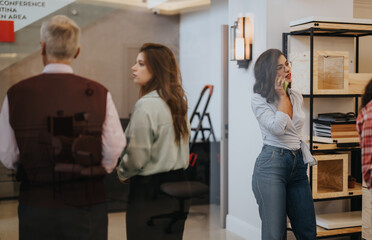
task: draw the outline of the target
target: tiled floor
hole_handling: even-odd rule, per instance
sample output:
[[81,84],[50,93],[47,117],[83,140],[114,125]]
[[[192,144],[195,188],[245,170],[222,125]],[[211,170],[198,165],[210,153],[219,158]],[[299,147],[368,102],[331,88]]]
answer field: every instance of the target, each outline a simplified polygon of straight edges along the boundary
[[[218,240],[242,240],[242,238],[224,229],[221,229],[219,225],[219,215],[218,206],[214,205],[199,205],[197,206],[192,206],[188,217],[186,223],[184,235],[184,240],[205,240],[209,239]],[[18,240],[18,234],[17,201],[13,200],[7,201],[0,201],[0,240]],[[109,213],[109,240],[121,240],[126,239],[125,226],[125,212]]]

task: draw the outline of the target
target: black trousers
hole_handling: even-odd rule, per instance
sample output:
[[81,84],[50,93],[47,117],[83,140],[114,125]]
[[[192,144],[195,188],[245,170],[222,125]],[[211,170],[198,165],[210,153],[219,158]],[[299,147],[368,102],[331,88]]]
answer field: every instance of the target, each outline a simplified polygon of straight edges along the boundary
[[[150,240],[164,239],[181,240],[183,235],[185,221],[183,220],[178,221],[172,228],[172,233],[165,233],[164,229],[166,228],[171,219],[170,218],[156,219],[153,226],[148,226],[147,223],[151,216],[163,214],[171,213],[179,209],[179,201],[160,192],[160,185],[167,182],[188,181],[184,170],[177,170],[173,171],[147,176],[136,176],[130,179],[130,188],[128,205],[126,217],[127,240],[137,240],[152,239]],[[185,205],[185,210],[188,211],[190,204],[188,201]]]
[[35,207],[26,205],[20,203],[18,207],[19,225],[19,239],[22,240],[98,240],[107,240],[108,212],[107,203],[99,204],[82,208],[60,209]]

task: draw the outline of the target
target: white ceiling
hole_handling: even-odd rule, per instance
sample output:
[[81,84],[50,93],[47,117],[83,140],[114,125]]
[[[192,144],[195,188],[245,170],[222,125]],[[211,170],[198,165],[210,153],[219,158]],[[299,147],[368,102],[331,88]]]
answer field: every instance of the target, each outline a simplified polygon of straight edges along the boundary
[[209,6],[211,0],[95,0],[99,2],[118,4],[125,6],[132,7],[137,7],[150,10],[151,11],[158,14],[164,14],[168,15],[177,14],[184,12],[198,10]]

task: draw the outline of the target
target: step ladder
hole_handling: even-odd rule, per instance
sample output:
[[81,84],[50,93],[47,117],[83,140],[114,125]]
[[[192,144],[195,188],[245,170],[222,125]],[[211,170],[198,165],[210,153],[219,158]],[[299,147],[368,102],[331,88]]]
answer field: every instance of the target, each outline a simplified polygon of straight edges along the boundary
[[[202,142],[206,142],[211,140],[210,137],[214,142],[216,139],[214,131],[209,112],[207,112],[208,107],[211,97],[213,93],[214,85],[205,85],[202,90],[200,96],[194,109],[190,119],[191,131],[194,134],[190,142],[190,164],[192,167],[195,163],[197,156],[193,152],[193,147],[197,139],[199,132],[201,133],[201,138]],[[204,108],[199,105],[208,89],[209,90],[207,98],[205,103]],[[203,126],[203,121],[206,118],[209,126]],[[197,123],[196,127],[192,127],[194,119]]]

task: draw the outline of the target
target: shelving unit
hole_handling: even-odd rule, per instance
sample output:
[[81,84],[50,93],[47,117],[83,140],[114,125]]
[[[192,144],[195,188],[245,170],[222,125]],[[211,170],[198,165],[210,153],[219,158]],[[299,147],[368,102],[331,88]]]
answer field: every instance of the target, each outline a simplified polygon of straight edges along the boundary
[[[351,156],[351,172],[352,176],[357,176],[357,181],[361,183],[361,174],[360,151],[360,147],[338,147],[336,143],[332,144],[313,143],[314,107],[314,100],[317,98],[354,98],[355,104],[355,112],[357,116],[359,106],[358,99],[361,95],[360,87],[361,89],[367,80],[372,74],[357,74],[359,71],[359,37],[372,35],[372,21],[366,20],[355,19],[348,21],[330,20],[312,17],[291,23],[290,32],[282,34],[283,43],[282,48],[286,58],[288,55],[288,38],[291,36],[309,36],[309,45],[310,49],[309,58],[310,69],[309,70],[310,78],[309,93],[302,96],[309,99],[310,124],[309,133],[309,145],[312,153],[318,160],[318,166],[310,168],[310,181],[312,186],[314,201],[324,201],[340,199],[351,199],[351,210],[361,210],[361,204],[362,188],[361,184],[357,184],[354,188],[348,188],[347,183],[347,164],[345,161],[348,152]],[[314,58],[315,52],[319,57],[319,52],[314,50],[314,36],[340,37],[355,38],[355,73],[348,73],[346,77],[348,78],[347,85],[341,86],[339,91],[327,91],[314,89],[314,75],[317,70],[314,65]],[[349,227],[330,230],[317,226],[317,239],[339,236],[352,236],[352,239],[361,239],[362,227]],[[329,189],[318,182],[320,174],[325,174],[328,166],[333,173],[328,176],[338,183]],[[327,181],[327,179],[322,180]]]

